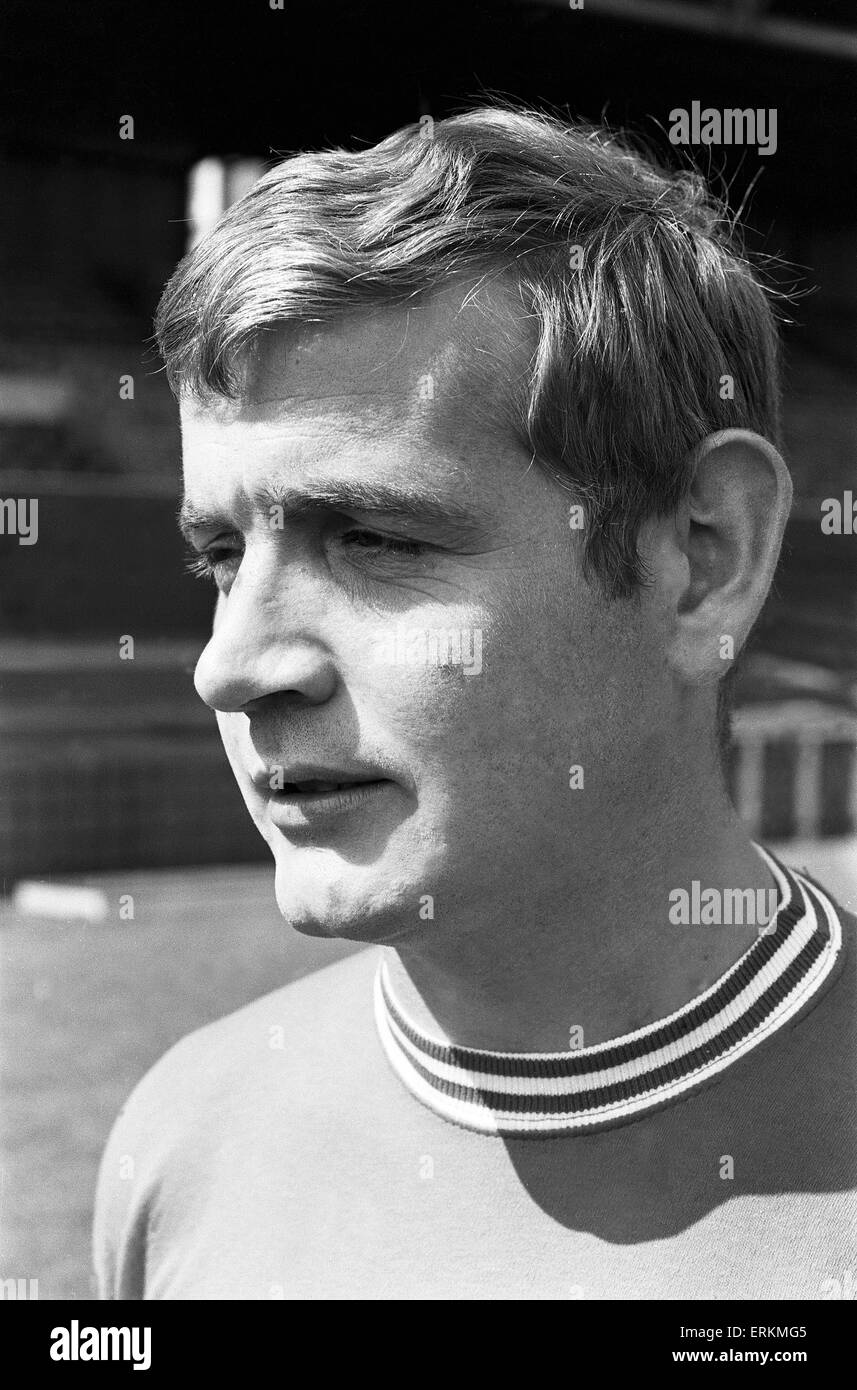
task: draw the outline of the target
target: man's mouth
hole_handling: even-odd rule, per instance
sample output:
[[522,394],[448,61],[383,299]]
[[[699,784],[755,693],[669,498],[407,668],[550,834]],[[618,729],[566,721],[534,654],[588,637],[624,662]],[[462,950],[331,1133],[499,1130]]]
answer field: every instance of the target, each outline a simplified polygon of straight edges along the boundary
[[394,783],[388,778],[362,776],[358,778],[307,778],[274,780],[266,789],[267,801],[267,815],[274,826],[286,834],[297,834],[302,837],[315,833],[321,825],[347,823],[350,816],[366,816],[379,801],[394,790]]
[[288,794],[320,794],[334,792],[357,786],[367,785],[372,781],[382,779],[368,779],[341,781],[325,781],[318,779],[311,779],[293,782],[284,782],[282,787],[277,787],[276,790]]
[[339,767],[326,766],[322,764],[272,762],[258,765],[252,774],[253,785],[263,794],[275,796],[317,796],[367,787],[389,781],[379,768],[367,766]]

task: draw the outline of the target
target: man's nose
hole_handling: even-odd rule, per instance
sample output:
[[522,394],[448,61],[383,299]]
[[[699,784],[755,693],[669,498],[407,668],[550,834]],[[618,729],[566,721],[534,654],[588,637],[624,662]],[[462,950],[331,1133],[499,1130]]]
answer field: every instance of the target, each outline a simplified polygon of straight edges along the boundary
[[197,692],[207,705],[220,712],[242,711],[250,702],[275,694],[292,694],[311,704],[320,704],[331,698],[336,686],[337,674],[333,658],[316,631],[319,603],[312,604],[305,587],[301,600],[291,584],[287,597],[283,575],[279,576],[275,594],[265,591],[260,577],[238,576],[228,596],[219,596],[212,634],[196,665],[194,681]]

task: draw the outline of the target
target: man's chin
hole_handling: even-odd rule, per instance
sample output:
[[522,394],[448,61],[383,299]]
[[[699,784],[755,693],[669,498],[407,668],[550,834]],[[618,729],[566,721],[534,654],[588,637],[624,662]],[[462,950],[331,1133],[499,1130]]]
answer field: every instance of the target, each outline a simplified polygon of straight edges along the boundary
[[318,909],[308,910],[305,904],[296,905],[289,894],[284,899],[277,895],[277,904],[282,917],[288,926],[302,935],[315,938],[349,941],[370,944],[392,945],[411,934],[413,929],[404,924],[402,916],[385,913],[357,914],[335,913],[320,914]]
[[350,885],[341,877],[335,882],[326,882],[320,875],[308,883],[299,881],[293,867],[278,864],[276,870],[275,893],[278,910],[287,924],[304,936],[370,943],[388,943],[409,934],[408,918],[412,916],[403,902],[399,902],[357,885]]

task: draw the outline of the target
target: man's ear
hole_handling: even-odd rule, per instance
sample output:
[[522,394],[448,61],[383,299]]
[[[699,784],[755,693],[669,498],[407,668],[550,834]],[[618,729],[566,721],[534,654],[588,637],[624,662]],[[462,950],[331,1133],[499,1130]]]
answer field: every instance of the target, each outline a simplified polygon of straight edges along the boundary
[[719,681],[740,651],[762,607],[773,578],[792,501],[791,477],[781,455],[769,441],[749,430],[731,429],[708,436],[694,452],[692,485],[677,518],[677,540],[684,552],[686,579],[678,596],[668,660],[679,677],[692,685]]

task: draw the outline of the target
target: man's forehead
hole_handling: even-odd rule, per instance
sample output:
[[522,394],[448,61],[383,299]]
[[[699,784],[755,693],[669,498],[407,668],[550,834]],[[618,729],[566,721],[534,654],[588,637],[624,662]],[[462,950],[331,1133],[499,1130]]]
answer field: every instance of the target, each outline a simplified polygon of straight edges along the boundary
[[474,293],[472,286],[457,285],[401,306],[373,306],[326,324],[283,325],[260,334],[244,364],[244,387],[239,401],[183,402],[184,421],[223,426],[283,421],[311,434],[345,424],[353,434],[374,436],[388,430],[437,438],[438,443],[470,433],[510,431],[509,407],[512,396],[526,381],[529,352],[525,330],[512,317],[513,298],[500,287]]

